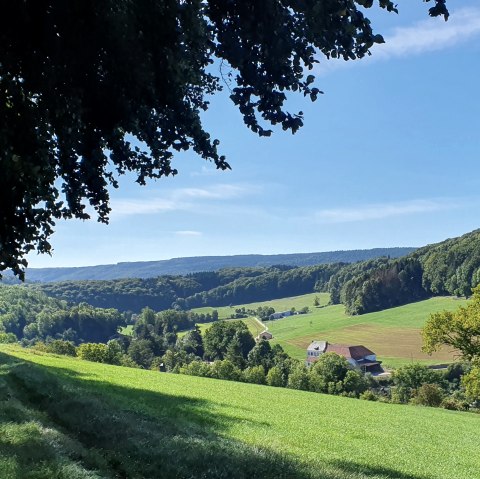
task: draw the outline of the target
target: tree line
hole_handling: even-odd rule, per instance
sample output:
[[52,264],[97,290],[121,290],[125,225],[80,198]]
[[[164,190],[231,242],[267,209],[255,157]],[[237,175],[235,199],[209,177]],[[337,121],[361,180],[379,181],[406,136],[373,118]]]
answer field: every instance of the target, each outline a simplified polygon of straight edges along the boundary
[[470,296],[473,288],[480,283],[480,229],[462,236],[424,247],[402,258],[394,259],[379,259],[347,266],[331,278],[329,286],[332,293],[332,301],[344,303],[348,314],[361,314],[384,309],[424,299],[436,295]]
[[161,276],[156,278],[82,281],[70,281],[34,284],[24,286],[44,293],[51,297],[74,303],[85,302],[97,307],[111,308],[138,313],[146,306],[158,311],[169,309],[185,310],[203,306],[223,306],[261,301],[309,293],[315,291],[325,291],[330,277],[344,267],[344,263],[331,264],[305,267],[275,266],[263,268],[228,268],[213,272],[194,273],[183,276]]

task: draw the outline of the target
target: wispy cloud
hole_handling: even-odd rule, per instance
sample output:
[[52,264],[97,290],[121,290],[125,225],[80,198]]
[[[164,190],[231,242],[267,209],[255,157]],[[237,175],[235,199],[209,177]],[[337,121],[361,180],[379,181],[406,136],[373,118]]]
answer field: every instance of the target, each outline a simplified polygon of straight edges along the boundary
[[172,211],[178,208],[174,201],[166,199],[156,198],[151,199],[127,200],[126,199],[113,201],[112,204],[112,216],[125,216],[141,214],[151,214]]
[[175,197],[180,198],[185,197],[193,199],[218,199],[216,198],[228,199],[241,196],[245,191],[245,187],[235,185],[223,184],[215,185],[208,189],[198,188],[188,188],[180,189],[175,192]]
[[428,51],[441,50],[469,40],[473,37],[480,34],[480,9],[476,8],[464,8],[453,12],[448,22],[444,22],[439,19],[431,19],[422,21],[410,27],[396,28],[391,36],[387,36],[385,44],[377,45],[372,53],[377,59],[395,57],[400,57],[418,54]]
[[455,202],[443,200],[413,200],[411,201],[392,203],[383,203],[363,205],[357,207],[347,208],[342,208],[324,209],[316,212],[314,215],[315,220],[322,223],[335,223],[356,222],[380,219],[399,216],[441,211],[454,208],[458,206]]
[[239,198],[258,191],[258,187],[247,185],[218,184],[212,185],[208,188],[180,188],[166,192],[162,197],[156,196],[139,199],[124,199],[112,200],[112,218],[136,215],[155,214],[164,213],[174,211],[192,211],[197,209],[200,205],[217,200],[229,200]]
[[372,55],[359,61],[330,60],[321,62],[318,67],[319,73],[324,74],[339,68],[379,61],[416,55],[426,52],[442,50],[464,43],[480,35],[480,8],[463,8],[451,12],[449,20],[445,22],[439,18],[423,20],[407,27],[397,27],[389,34],[384,35],[385,43],[371,47]]
[[178,230],[180,231],[175,231],[175,234],[178,236],[191,237],[195,237],[202,236],[202,232],[198,231],[190,230]]
[[190,173],[190,176],[194,177],[203,176],[212,176],[216,174],[225,174],[225,172],[221,170],[219,170],[213,167],[210,167],[203,165],[199,171],[194,171]]

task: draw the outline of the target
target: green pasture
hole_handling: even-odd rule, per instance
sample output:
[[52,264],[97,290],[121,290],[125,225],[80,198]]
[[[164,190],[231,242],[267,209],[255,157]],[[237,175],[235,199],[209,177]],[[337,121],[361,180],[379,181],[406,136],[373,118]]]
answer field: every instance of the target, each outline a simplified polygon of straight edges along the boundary
[[[287,305],[294,304],[296,309],[309,305],[311,312],[304,315],[296,315],[265,323],[269,330],[274,336],[272,343],[279,343],[289,355],[298,359],[305,358],[307,345],[313,340],[326,340],[332,343],[341,343],[354,345],[362,344],[374,351],[386,367],[396,367],[411,362],[421,362],[425,364],[435,364],[451,362],[457,358],[456,353],[445,349],[430,356],[421,351],[422,342],[421,329],[431,313],[443,310],[452,310],[466,304],[466,300],[453,297],[437,297],[391,309],[359,316],[347,316],[343,305],[313,307],[314,294],[306,295],[260,303],[241,305],[248,309],[255,309],[259,306],[271,305],[278,311],[289,309]],[[253,318],[243,319],[255,335],[259,333],[254,329]],[[328,293],[319,294],[321,306],[328,304]],[[201,324],[202,330],[206,330],[211,323]],[[211,309],[201,308],[205,312]]]
[[236,309],[243,308],[255,310],[260,306],[269,306],[274,308],[277,312],[289,310],[293,307],[298,311],[307,305],[311,310],[315,307],[313,305],[315,296],[318,296],[321,305],[326,305],[329,301],[329,293],[311,293],[305,295],[290,297],[267,301],[221,307],[205,307],[192,309],[193,312],[200,313],[210,313],[214,310],[217,310],[219,314],[219,319],[229,319]]
[[480,479],[480,415],[421,407],[377,403],[300,391],[132,369],[32,353],[17,347],[1,346],[0,351],[0,475],[4,479],[54,477],[60,479],[105,477],[180,478],[201,478],[398,479]]
[[373,313],[357,316],[346,316],[343,305],[337,305],[314,309],[310,314],[289,317],[267,323],[269,330],[274,336],[274,342],[278,343],[293,357],[303,360],[308,344],[313,340],[326,340],[333,343],[354,344],[362,344],[375,352],[385,365],[395,367],[408,362],[417,361],[432,364],[453,361],[456,357],[454,352],[443,350],[430,356],[421,352],[422,341],[421,334],[421,329],[431,313],[443,310],[453,310],[466,304],[466,300],[449,297],[435,297],[427,300]]
[[[241,319],[247,326],[249,330],[252,334],[255,337],[263,331],[264,329],[259,321],[252,317],[248,318]],[[202,323],[198,324],[200,330],[203,335],[205,332],[213,323]],[[182,331],[178,333],[179,338],[180,337],[184,336],[188,331]]]

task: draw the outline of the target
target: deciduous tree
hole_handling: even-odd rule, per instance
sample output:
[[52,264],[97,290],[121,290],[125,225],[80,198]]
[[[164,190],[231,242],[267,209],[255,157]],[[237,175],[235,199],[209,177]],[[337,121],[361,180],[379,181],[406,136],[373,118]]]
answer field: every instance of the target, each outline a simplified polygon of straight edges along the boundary
[[[230,166],[218,150],[219,141],[212,138],[202,125],[201,112],[208,108],[208,96],[219,92],[225,84],[247,127],[260,136],[271,135],[270,125],[277,125],[294,133],[303,125],[303,112],[290,113],[285,107],[288,92],[296,92],[314,101],[321,92],[313,84],[315,79],[311,72],[320,52],[326,58],[356,59],[364,57],[375,43],[383,43],[383,37],[375,32],[363,9],[373,7],[374,0],[270,0],[266,1],[226,0],[107,0],[96,2],[89,0],[27,0],[4,2],[0,22],[0,250],[0,271],[9,268],[21,277],[27,263],[24,256],[34,248],[42,253],[52,252],[49,239],[58,218],[90,218],[89,205],[101,222],[107,222],[109,213],[109,186],[118,187],[117,176],[132,171],[138,183],[178,173],[171,163],[173,153],[191,149],[223,170]],[[434,0],[430,15],[449,17],[444,0]],[[389,11],[397,11],[392,0],[378,0],[375,4]]]

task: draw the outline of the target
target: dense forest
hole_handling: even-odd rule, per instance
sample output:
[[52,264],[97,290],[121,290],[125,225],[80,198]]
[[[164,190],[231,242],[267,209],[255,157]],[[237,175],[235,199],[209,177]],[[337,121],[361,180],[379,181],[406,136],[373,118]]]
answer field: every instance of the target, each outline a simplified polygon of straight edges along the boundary
[[480,283],[480,229],[464,236],[421,248],[401,258],[382,257],[355,263],[338,263],[299,267],[280,265],[263,268],[230,268],[174,276],[168,275],[154,278],[83,281],[73,281],[27,284],[20,288],[44,293],[48,296],[72,304],[87,303],[97,308],[114,308],[123,312],[138,313],[146,306],[158,311],[170,309],[183,310],[204,306],[222,306],[242,304],[304,294],[316,291],[330,293],[332,304],[345,304],[347,314],[361,314],[388,308],[427,298],[436,295],[448,295],[469,296],[472,288]]
[[112,280],[108,281],[70,281],[27,285],[28,288],[43,292],[49,296],[73,303],[85,302],[97,307],[111,308],[138,313],[143,307],[149,307],[157,311],[173,308],[183,310],[203,306],[221,306],[267,300],[325,290],[331,277],[346,265],[342,263],[295,268],[287,266],[276,266],[265,268],[232,268],[211,272],[194,273],[184,276],[162,276],[157,278]]
[[348,266],[331,279],[330,288],[336,292],[332,297],[335,301],[344,303],[348,314],[361,314],[388,308],[423,299],[435,295],[447,295],[470,296],[472,288],[480,283],[480,229],[457,238],[451,239],[419,249],[403,258],[388,260],[377,260]]
[[126,324],[126,316],[115,309],[107,309],[97,308],[85,303],[70,306],[66,302],[48,297],[42,292],[16,286],[0,286],[0,333],[7,335],[15,340],[22,340],[25,344],[54,339],[61,339],[79,343],[90,341],[99,342],[104,342],[117,333],[118,328]]
[[[384,256],[394,258],[403,256],[412,252],[416,248],[406,247],[396,247],[392,248],[377,248],[373,249],[289,254],[265,255],[252,254],[228,256],[208,256],[176,258],[158,261],[124,262],[115,264],[78,267],[48,268],[27,268],[26,280],[30,282],[45,282],[79,280],[107,280],[129,278],[153,278],[165,275],[184,275],[197,272],[210,271],[232,268],[263,268],[280,264],[295,267],[337,263],[351,263]],[[5,272],[5,278],[14,278]]]

